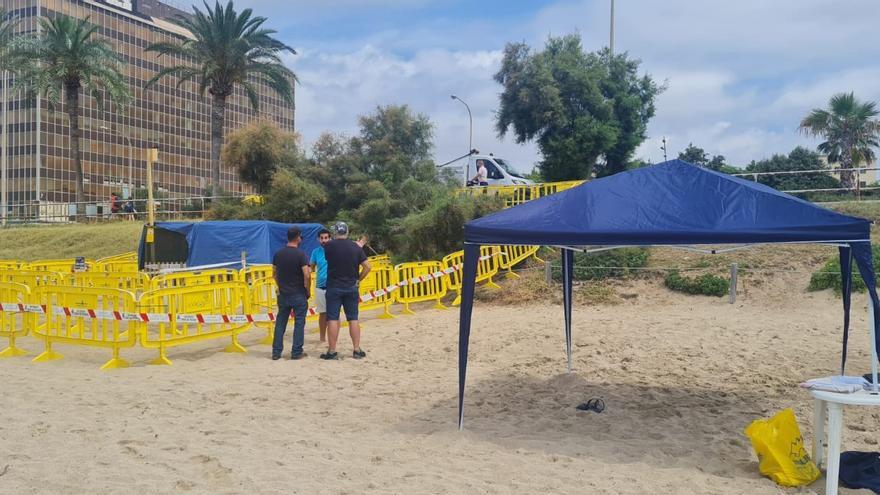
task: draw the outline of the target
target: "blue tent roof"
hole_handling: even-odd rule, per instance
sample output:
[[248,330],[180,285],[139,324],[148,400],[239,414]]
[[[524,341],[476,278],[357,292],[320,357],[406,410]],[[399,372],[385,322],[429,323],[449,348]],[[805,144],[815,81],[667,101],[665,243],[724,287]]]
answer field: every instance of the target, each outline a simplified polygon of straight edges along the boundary
[[[248,264],[270,264],[275,252],[287,243],[286,234],[290,226],[297,225],[302,231],[303,242],[300,246],[308,256],[313,249],[319,245],[317,238],[318,232],[324,227],[320,224],[289,224],[266,221],[207,221],[203,222],[157,222],[156,227],[173,231],[185,235],[189,250],[187,266],[198,266],[241,261],[241,251],[246,251]],[[144,239],[141,238],[141,253],[143,253]]]
[[638,169],[591,181],[569,190],[525,203],[467,223],[465,229],[465,242],[485,244],[595,245],[718,244],[732,243],[852,241],[869,239],[870,224],[868,220],[834,212],[760,184],[695,166],[680,160],[673,160],[657,165]]

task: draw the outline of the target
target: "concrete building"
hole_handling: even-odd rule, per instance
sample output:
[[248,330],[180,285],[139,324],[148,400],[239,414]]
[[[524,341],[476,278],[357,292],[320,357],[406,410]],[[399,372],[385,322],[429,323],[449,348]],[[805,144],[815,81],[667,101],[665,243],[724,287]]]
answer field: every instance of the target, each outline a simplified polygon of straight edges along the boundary
[[[37,18],[65,15],[88,20],[99,27],[98,34],[112,42],[126,63],[124,70],[133,98],[125,109],[107,105],[102,111],[91,96],[81,95],[82,154],[86,195],[90,203],[89,212],[101,212],[113,191],[123,198],[140,196],[145,186],[145,147],[159,147],[159,160],[154,169],[154,181],[163,196],[178,198],[200,196],[210,184],[210,97],[200,98],[196,84],[188,83],[177,88],[174,78],[166,78],[149,90],[143,90],[144,83],[164,66],[180,62],[144,51],[153,42],[182,38],[190,34],[166,20],[183,12],[179,7],[155,0],[2,0],[2,8],[20,20],[18,31],[28,34],[38,29]],[[0,121],[6,144],[2,152],[3,183],[7,198],[7,213],[10,219],[23,216],[43,218],[64,216],[74,200],[74,175],[65,107],[49,108],[44,99],[27,100],[22,92],[13,90],[9,73],[0,78],[0,102],[6,102]],[[259,116],[253,112],[243,91],[237,89],[227,106],[226,134],[258,118],[273,120],[281,129],[294,130],[294,108],[262,84],[257,84],[261,91]],[[223,169],[221,179],[223,189],[235,193],[251,192],[240,182],[234,170]]]

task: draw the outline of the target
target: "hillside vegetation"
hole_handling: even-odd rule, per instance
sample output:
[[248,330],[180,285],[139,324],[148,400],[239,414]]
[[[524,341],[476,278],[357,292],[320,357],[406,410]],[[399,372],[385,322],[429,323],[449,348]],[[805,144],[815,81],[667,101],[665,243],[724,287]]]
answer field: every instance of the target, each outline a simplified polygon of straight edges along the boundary
[[0,259],[10,259],[28,261],[43,259],[53,259],[83,257],[94,259],[136,250],[143,226],[140,222],[119,221],[107,223],[87,225],[82,224],[68,225],[12,227],[0,230]]

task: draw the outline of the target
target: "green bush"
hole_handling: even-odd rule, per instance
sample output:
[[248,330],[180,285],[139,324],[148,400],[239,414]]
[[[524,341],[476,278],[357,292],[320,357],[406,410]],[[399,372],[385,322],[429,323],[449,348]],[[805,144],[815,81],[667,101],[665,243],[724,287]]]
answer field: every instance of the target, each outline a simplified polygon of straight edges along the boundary
[[[834,289],[835,293],[842,294],[842,282],[840,274],[841,269],[840,265],[839,256],[835,255],[829,259],[819,271],[812,273],[808,288],[809,291],[818,291],[828,289]],[[852,289],[856,292],[864,292],[866,287],[858,271],[855,261],[853,261],[852,272]],[[880,261],[880,246],[872,246],[872,255],[874,266],[878,268]]]
[[683,277],[676,269],[668,273],[664,281],[666,286],[672,290],[689,294],[713,296],[719,297],[727,294],[729,290],[729,280],[712,274],[705,274],[695,278]]
[[[621,248],[593,253],[574,253],[573,280],[593,280],[611,278],[623,278],[633,274],[638,271],[633,269],[645,267],[649,256],[649,251],[645,248]],[[561,280],[561,261],[556,259],[553,263],[553,274],[555,280]]]

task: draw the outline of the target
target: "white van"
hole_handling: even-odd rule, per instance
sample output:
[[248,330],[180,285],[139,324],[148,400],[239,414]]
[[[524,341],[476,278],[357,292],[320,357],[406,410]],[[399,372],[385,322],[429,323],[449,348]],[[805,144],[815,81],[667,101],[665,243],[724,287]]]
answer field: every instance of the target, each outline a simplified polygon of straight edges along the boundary
[[451,173],[461,178],[462,184],[466,184],[475,176],[479,162],[482,161],[487,170],[487,181],[490,186],[495,185],[531,185],[535,182],[525,178],[512,167],[509,161],[496,157],[491,154],[487,155],[474,154],[469,156],[467,162],[463,160],[443,166],[440,170],[443,173]]

